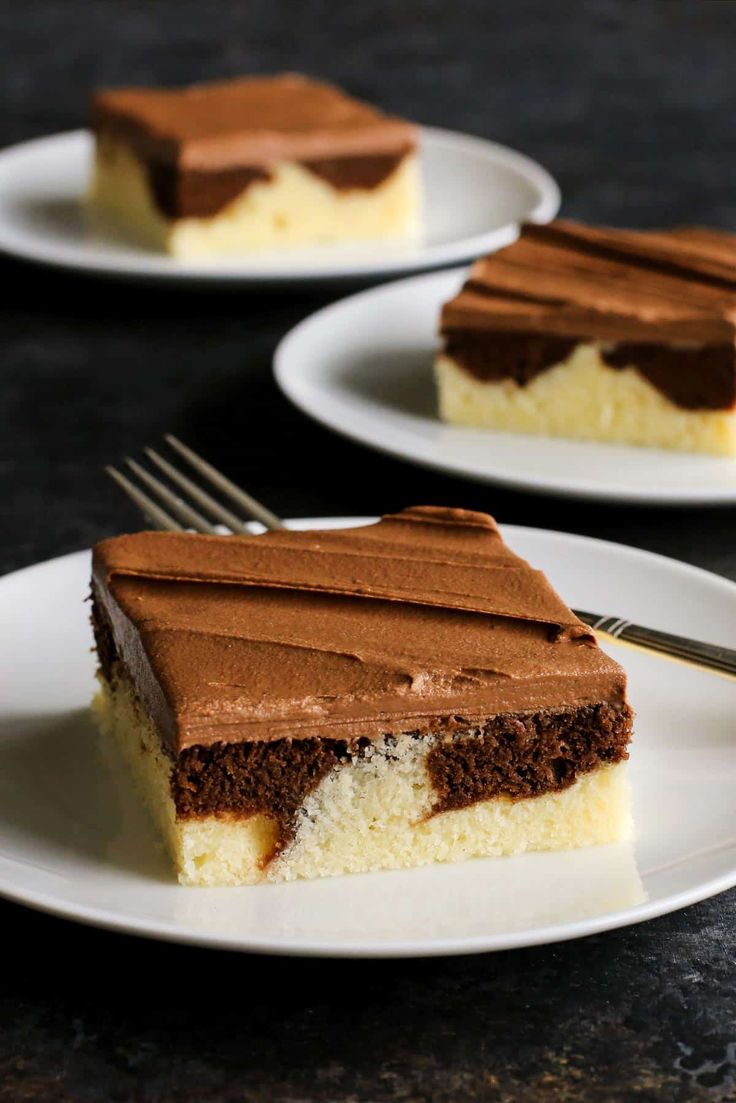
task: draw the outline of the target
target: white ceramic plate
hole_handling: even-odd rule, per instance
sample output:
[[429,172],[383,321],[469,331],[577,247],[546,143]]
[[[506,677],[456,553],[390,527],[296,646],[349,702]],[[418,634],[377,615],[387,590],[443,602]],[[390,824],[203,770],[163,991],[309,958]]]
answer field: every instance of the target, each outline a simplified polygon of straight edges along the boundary
[[[631,697],[638,714],[631,764],[637,833],[636,847],[611,846],[558,854],[540,854],[324,880],[234,889],[191,889],[175,884],[146,817],[131,793],[118,791],[101,756],[85,709],[94,687],[88,616],[88,553],[76,553],[1,578],[0,584],[0,799],[0,892],[15,900],[83,922],[169,940],[248,951],[339,956],[416,956],[488,951],[567,939],[629,924],[685,906],[736,884],[736,731],[736,682],[618,647],[615,653],[629,671]],[[504,533],[512,547],[547,572],[570,604],[615,613],[669,630],[736,646],[736,585],[695,568],[626,547],[565,534],[510,527]],[[297,521],[295,527],[332,526],[347,521]]]
[[423,128],[421,162],[426,198],[423,243],[339,245],[265,252],[257,255],[193,262],[178,261],[143,249],[120,238],[96,236],[88,230],[83,204],[89,174],[92,145],[89,133],[80,130],[23,143],[0,152],[0,250],[32,261],[111,276],[169,281],[186,280],[263,284],[338,279],[364,279],[460,262],[508,243],[515,235],[519,220],[550,221],[559,208],[559,190],[554,180],[541,166],[519,153],[488,141],[435,128]]
[[554,439],[447,426],[437,416],[433,367],[440,307],[461,287],[465,268],[409,278],[351,296],[320,310],[295,327],[280,344],[275,355],[275,375],[282,390],[299,408],[328,427],[366,445],[422,465],[471,478],[535,492],[653,504],[736,503],[736,460],[670,451]]

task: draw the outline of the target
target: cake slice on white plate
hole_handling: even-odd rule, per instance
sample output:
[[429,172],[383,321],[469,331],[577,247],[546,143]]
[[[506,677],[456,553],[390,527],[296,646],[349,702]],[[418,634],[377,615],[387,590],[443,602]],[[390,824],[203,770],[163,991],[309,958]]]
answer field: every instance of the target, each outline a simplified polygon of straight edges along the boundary
[[560,220],[547,226],[525,225],[517,242],[475,263],[461,292],[443,307],[440,326],[443,344],[436,361],[440,416],[449,423],[481,428],[696,451],[736,456],[736,235],[697,227],[647,232],[597,228]]
[[420,181],[417,150],[418,127],[352,98],[334,86],[291,73],[196,85],[180,89],[128,88],[100,91],[93,100],[92,123],[96,145],[90,200],[92,210],[126,228],[143,243],[183,259],[307,244],[411,237],[419,231]]
[[93,614],[102,686],[94,708],[105,737],[119,744],[132,772],[120,784],[136,782],[167,843],[179,881],[192,885],[234,885],[305,878],[611,842],[627,836],[632,828],[625,764],[632,723],[624,670],[598,647],[591,630],[572,613],[542,575],[508,549],[490,515],[418,506],[360,528],[323,531],[274,531],[258,536],[213,536],[147,532],[105,540],[93,552]]

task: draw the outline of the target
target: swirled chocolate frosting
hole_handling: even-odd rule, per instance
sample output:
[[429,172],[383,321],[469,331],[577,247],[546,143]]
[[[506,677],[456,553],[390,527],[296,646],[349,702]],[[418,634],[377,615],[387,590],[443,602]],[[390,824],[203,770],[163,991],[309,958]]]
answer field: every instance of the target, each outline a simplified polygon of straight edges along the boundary
[[330,84],[289,73],[193,85],[180,89],[122,88],[97,92],[92,104],[92,126],[96,131],[120,137],[145,159],[176,166],[179,170],[215,172],[240,166],[269,166],[280,161],[321,162],[328,159],[382,155],[401,156],[416,145],[417,131],[413,124],[354,99]]
[[442,316],[442,331],[486,330],[616,342],[679,342],[686,344],[734,344],[736,313],[736,235],[700,228],[681,228],[659,231],[632,231],[591,227],[559,220],[547,226],[525,225],[517,242],[476,262],[460,294],[445,305]]
[[544,576],[507,548],[491,516],[459,510],[417,506],[362,528],[322,531],[279,531],[257,536],[210,536],[147,532],[109,539],[95,546],[93,562],[93,593],[111,628],[117,655],[128,671],[140,699],[174,750],[199,745],[292,738],[371,739],[409,731],[421,734],[455,730],[503,713],[607,703],[620,707],[625,701],[625,674],[597,645],[591,632],[560,599]]

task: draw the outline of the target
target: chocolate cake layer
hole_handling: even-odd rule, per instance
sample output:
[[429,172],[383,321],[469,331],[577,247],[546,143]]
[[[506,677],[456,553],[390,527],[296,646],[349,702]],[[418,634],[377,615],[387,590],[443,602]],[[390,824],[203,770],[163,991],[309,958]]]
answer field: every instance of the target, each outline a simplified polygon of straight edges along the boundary
[[[718,410],[736,406],[735,348],[729,345],[672,348],[663,344],[622,343],[601,348],[601,357],[608,366],[621,369],[633,367],[664,396],[680,408]],[[566,360],[580,342],[573,339],[522,333],[483,332],[472,331],[448,331],[444,349],[451,359],[473,377],[483,382],[496,382],[510,378],[522,387],[551,367]]]
[[[174,165],[149,160],[145,165],[152,194],[160,212],[168,218],[209,217],[216,214],[241,195],[254,183],[271,181],[273,172],[266,166],[234,167],[210,171],[190,170],[181,171]],[[339,191],[372,190],[384,182],[399,166],[410,151],[408,147],[395,153],[326,159],[298,162],[301,166]]]
[[108,540],[96,546],[93,563],[94,594],[112,628],[117,652],[129,672],[138,696],[171,748],[285,738],[375,739],[412,730],[420,734],[456,730],[458,715],[468,727],[502,713],[625,701],[625,672],[598,648],[593,634],[556,595],[543,575],[508,550],[489,515],[420,506],[356,529],[219,537],[166,533],[142,533]]
[[433,807],[435,813],[466,807],[477,802],[501,796],[521,799],[561,790],[573,784],[581,774],[628,758],[627,746],[631,739],[632,713],[629,707],[600,704],[569,709],[499,715],[489,720],[475,737],[458,737],[433,745],[428,754],[428,772],[436,797]]
[[566,338],[527,334],[495,332],[491,333],[472,331],[451,331],[446,334],[445,352],[469,374],[482,382],[496,382],[505,379],[511,379],[523,386],[549,368],[566,359],[577,345],[577,341]]
[[270,166],[283,161],[315,162],[346,158],[399,156],[417,144],[417,129],[411,124],[347,96],[336,87],[290,73],[198,85],[176,90],[136,88],[106,90],[94,96],[91,125],[97,133],[118,138],[145,160],[174,166],[178,171],[218,172],[223,169]]
[[659,391],[677,406],[685,409],[722,410],[736,406],[736,379],[735,350],[733,345],[709,345],[693,348],[674,348],[663,345],[636,343],[622,343],[602,350],[602,358],[608,366],[621,369],[632,366]]
[[167,218],[206,217],[216,214],[256,182],[269,182],[273,175],[266,167],[240,167],[224,169],[214,172],[181,172],[173,165],[148,161],[145,166],[151,193],[159,211]]
[[[633,366],[676,405],[689,409],[731,409],[736,403],[736,235],[693,227],[656,232],[598,229],[561,221],[547,226],[526,226],[517,242],[475,263],[463,290],[443,308],[441,328],[455,359],[476,378],[489,379],[514,378],[522,384],[558,361],[552,358],[558,342],[598,342],[603,348],[605,361],[612,367]],[[533,338],[525,352],[524,339]]]
[[[427,758],[429,780],[437,796],[432,805],[432,815],[499,797],[522,799],[569,788],[582,774],[627,758],[627,746],[631,737],[631,710],[625,705],[615,709],[610,706],[584,706],[568,710],[504,715],[486,723],[478,735],[461,737],[431,746]],[[296,816],[309,793],[335,768],[370,753],[389,753],[394,736],[378,742],[311,739],[296,741],[283,739],[268,743],[223,744],[185,749],[178,757],[172,777],[172,792],[178,816],[185,819],[213,815],[249,816],[262,813],[278,823],[277,853],[292,839],[297,825]]]

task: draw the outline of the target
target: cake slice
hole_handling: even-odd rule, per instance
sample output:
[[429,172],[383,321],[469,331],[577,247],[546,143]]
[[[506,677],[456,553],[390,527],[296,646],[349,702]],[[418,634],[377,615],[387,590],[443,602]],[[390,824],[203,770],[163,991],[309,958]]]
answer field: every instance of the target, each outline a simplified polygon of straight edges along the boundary
[[525,226],[517,242],[475,263],[461,292],[443,307],[441,322],[443,348],[435,363],[442,419],[458,425],[732,455],[736,454],[736,235],[693,227],[654,232],[601,229],[559,220],[547,226]]
[[349,97],[334,86],[291,74],[197,85],[177,90],[130,88],[102,91],[94,97],[92,119],[96,150],[90,198],[94,210],[117,222],[149,246],[183,258],[315,243],[412,236],[418,231],[420,198],[416,126]]
[[119,744],[170,850],[180,882],[193,885],[239,885],[610,842],[628,835],[631,826],[625,766],[632,719],[622,668],[599,649],[591,630],[575,617],[545,579],[506,547],[491,516],[459,510],[417,507],[356,529],[222,537],[148,532],[105,540],[94,549],[93,617],[102,686],[94,708],[103,734]]

